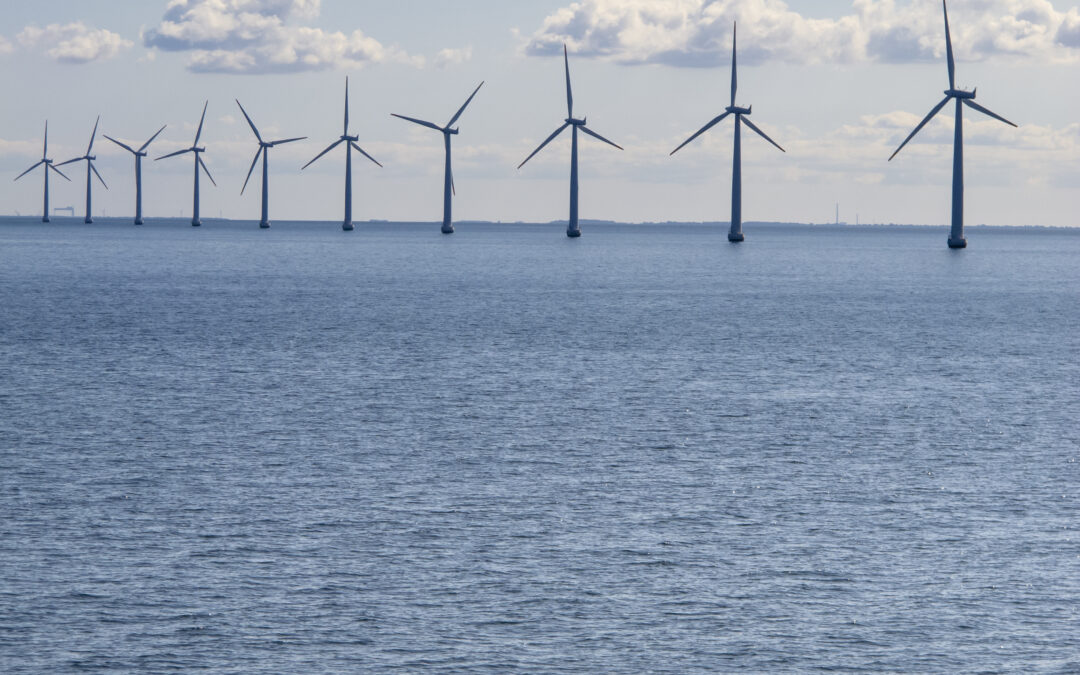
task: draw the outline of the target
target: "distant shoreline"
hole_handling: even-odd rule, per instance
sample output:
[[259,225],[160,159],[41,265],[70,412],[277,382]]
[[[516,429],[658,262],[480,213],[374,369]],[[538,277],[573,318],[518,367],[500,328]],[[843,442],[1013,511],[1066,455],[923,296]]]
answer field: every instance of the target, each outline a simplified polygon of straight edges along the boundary
[[[746,221],[743,226],[764,228],[817,229],[932,229],[948,228],[948,224],[875,223],[805,223],[774,221]],[[630,222],[607,220],[591,220],[581,219],[581,226],[598,227],[612,226],[635,227],[658,226],[728,228],[731,224],[727,221],[652,221]],[[37,224],[46,225],[69,224],[84,225],[82,216],[51,216],[51,223],[41,223],[39,215],[8,215],[0,215],[0,224]],[[1025,231],[1040,230],[1062,231],[1067,230],[1080,230],[1080,225],[1051,226],[1047,225],[1001,225],[971,224],[964,229],[1017,230]],[[514,221],[456,220],[454,225],[509,226],[565,226],[566,220],[545,221]],[[382,219],[354,220],[356,226],[402,225],[409,226],[438,226],[441,221],[398,221]],[[190,226],[190,217],[145,217],[145,227],[155,224],[181,224]],[[204,226],[216,223],[242,224],[257,223],[256,219],[210,218],[203,217]],[[339,220],[301,220],[281,219],[276,222],[307,225],[341,225]],[[131,223],[133,216],[95,216],[95,224]]]

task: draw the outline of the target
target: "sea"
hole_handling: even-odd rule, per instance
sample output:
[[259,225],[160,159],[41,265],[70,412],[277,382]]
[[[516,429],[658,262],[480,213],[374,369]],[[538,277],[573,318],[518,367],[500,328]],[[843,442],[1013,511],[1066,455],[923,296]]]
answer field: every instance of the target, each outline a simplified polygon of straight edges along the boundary
[[7,673],[1045,673],[1080,673],[1080,229],[969,228],[967,250],[949,250],[944,227],[746,226],[746,242],[729,245],[723,225],[585,224],[581,239],[568,239],[561,224],[462,223],[451,237],[432,223],[360,223],[349,233],[337,223],[208,221],[199,229],[178,220],[53,221],[7,218],[0,222],[0,672]]

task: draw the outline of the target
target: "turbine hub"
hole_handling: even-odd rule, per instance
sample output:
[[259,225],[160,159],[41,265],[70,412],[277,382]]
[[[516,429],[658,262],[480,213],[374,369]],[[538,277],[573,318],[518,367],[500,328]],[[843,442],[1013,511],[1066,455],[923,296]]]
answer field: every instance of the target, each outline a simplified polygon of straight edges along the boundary
[[192,151],[196,153],[206,152],[206,147],[192,147],[191,150]]
[[747,115],[751,114],[751,108],[744,108],[736,106],[729,106],[725,108],[726,113],[735,114]]
[[970,92],[962,90],[956,89],[950,89],[943,92],[950,97],[960,99],[974,99],[976,96],[974,91]]
[[459,130],[458,128],[454,128],[452,129],[448,128],[444,130],[444,133],[455,135],[459,134]]
[[583,126],[587,123],[585,119],[578,119],[570,117],[564,120],[569,124],[575,126]]
[[357,136],[342,135],[339,140],[353,142],[358,142],[360,136],[356,135]]
[[53,160],[44,158],[43,159],[42,161],[47,164],[52,164],[53,162]]
[[92,161],[96,160],[96,156],[92,156],[88,155],[83,159],[86,159],[88,161]]

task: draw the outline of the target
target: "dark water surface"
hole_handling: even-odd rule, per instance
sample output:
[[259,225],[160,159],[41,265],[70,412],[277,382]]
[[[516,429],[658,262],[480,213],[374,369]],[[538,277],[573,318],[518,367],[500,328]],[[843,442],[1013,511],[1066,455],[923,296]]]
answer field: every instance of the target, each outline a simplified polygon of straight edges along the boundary
[[569,241],[560,226],[463,225],[449,238],[432,225],[362,225],[351,234],[332,224],[209,223],[199,230],[177,223],[16,224],[0,223],[0,672],[468,672],[1080,672],[1080,232],[972,230],[968,251],[948,251],[945,230],[747,228],[747,243],[729,246],[722,227],[595,226]]

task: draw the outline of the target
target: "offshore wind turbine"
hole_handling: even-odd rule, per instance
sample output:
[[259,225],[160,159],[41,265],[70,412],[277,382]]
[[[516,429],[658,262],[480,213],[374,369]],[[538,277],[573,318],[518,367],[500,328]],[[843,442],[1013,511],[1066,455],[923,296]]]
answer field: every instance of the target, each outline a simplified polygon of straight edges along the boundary
[[566,87],[568,116],[563,124],[536,148],[518,167],[519,169],[564,130],[568,127],[572,127],[572,143],[570,185],[570,206],[567,235],[572,238],[582,236],[578,223],[578,140],[578,128],[583,132],[619,149],[623,148],[586,127],[586,118],[578,119],[573,117],[572,107],[573,103],[566,46],[564,43],[564,60],[566,79]]
[[951,225],[948,243],[949,248],[965,248],[967,244],[963,230],[963,195],[964,191],[963,174],[963,132],[962,105],[966,105],[977,111],[1014,127],[1018,126],[975,102],[977,87],[970,92],[955,88],[955,62],[953,54],[946,2],[942,0],[944,13],[949,89],[944,91],[946,97],[933,108],[890,157],[890,162],[899,152],[951,99],[955,99],[955,111]]
[[137,150],[105,134],[104,137],[126,150],[132,153],[135,157],[136,202],[134,225],[143,225],[142,210],[142,194],[141,165],[142,157],[147,156],[146,149],[159,134],[165,129],[167,125],[163,125],[156,133]]
[[199,147],[198,144],[203,126],[208,103],[206,100],[192,147],[184,149],[156,158],[155,161],[184,154],[190,152],[194,153],[194,186],[192,226],[201,226],[200,211],[200,193],[199,188],[200,166],[216,188],[216,184],[200,155],[206,151],[206,147]]
[[733,39],[730,102],[724,113],[714,118],[669,154],[673,155],[683,147],[730,115],[734,115],[735,119],[732,179],[731,222],[728,238],[729,242],[735,243],[745,241],[742,230],[741,177],[741,125],[745,124],[764,139],[782,151],[787,152],[747,118],[752,113],[752,106],[745,108],[736,106],[735,101],[737,86],[737,62],[736,37],[737,23],[733,27]]
[[459,129],[451,127],[459,118],[484,83],[483,80],[443,128],[433,123],[422,120],[393,113],[394,116],[441,132],[444,136],[445,154],[444,189],[444,206],[443,221],[441,229],[442,233],[449,234],[454,232],[451,216],[451,194],[456,195],[451,165],[451,136],[459,134]]
[[346,77],[343,133],[337,141],[333,143],[300,169],[305,169],[328,152],[342,143],[346,143],[345,201],[343,227],[343,231],[350,231],[354,229],[352,221],[352,168],[351,153],[354,148],[381,168],[383,166],[357,144],[359,136],[350,136],[348,131],[349,121],[348,77]]
[[71,163],[86,160],[87,166],[86,208],[84,222],[88,224],[93,222],[91,215],[92,189],[92,181],[91,172],[95,175],[106,189],[108,189],[107,185],[101,177],[93,163],[97,156],[90,155],[100,120],[100,114],[95,123],[87,150],[84,156],[71,159],[56,165],[61,166]]
[[49,213],[49,170],[54,171],[66,180],[70,182],[69,178],[53,165],[53,160],[47,157],[47,121],[45,122],[45,128],[42,159],[15,178],[15,181],[42,165],[45,165],[44,178],[44,194],[42,222],[46,223],[50,222]]
[[308,137],[298,137],[273,141],[264,141],[258,131],[256,127],[237,99],[236,101],[259,143],[259,149],[254,158],[242,188],[241,195],[245,190],[256,163],[262,154],[262,195],[260,228],[270,228],[270,223],[268,219],[268,150],[276,145],[284,144],[304,139]]

